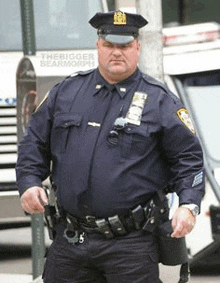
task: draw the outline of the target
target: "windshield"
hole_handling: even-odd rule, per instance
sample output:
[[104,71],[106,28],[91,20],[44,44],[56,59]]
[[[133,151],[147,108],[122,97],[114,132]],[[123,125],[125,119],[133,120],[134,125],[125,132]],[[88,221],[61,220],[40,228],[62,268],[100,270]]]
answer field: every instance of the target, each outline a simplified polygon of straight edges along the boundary
[[195,76],[186,77],[184,81],[185,88],[187,91],[187,97],[190,103],[193,108],[193,114],[198,122],[199,129],[201,133],[203,141],[205,144],[206,149],[209,156],[215,164],[215,165],[220,162],[220,129],[219,125],[220,117],[219,119],[220,111],[220,72],[214,72],[212,73]]
[[[35,26],[36,44],[37,50],[66,49],[86,49],[95,47],[96,36],[96,32],[94,28],[92,28],[88,22],[91,17],[97,12],[102,10],[101,1],[89,0],[34,0],[34,16]],[[12,0],[6,1],[0,0],[0,50],[22,50],[22,36],[21,27],[20,4],[20,0]]]

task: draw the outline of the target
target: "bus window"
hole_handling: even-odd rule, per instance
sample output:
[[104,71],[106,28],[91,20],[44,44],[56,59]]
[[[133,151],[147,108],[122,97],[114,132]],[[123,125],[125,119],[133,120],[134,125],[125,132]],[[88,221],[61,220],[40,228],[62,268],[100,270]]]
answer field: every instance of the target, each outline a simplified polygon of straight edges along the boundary
[[21,50],[22,48],[22,38],[21,27],[20,6],[20,1],[12,1],[8,0],[10,1],[0,1],[0,51],[7,50]]
[[[94,29],[88,24],[89,19],[97,12],[102,10],[101,1],[87,0],[34,0],[34,16],[35,26],[36,44],[37,50],[46,50],[77,49],[90,49],[95,47],[96,33]],[[0,50],[22,50],[21,24],[20,7],[20,1],[10,0],[8,1],[0,1]]]
[[199,127],[202,134],[202,137],[205,143],[209,157],[210,157],[214,165],[220,164],[220,139],[219,120],[220,96],[220,71],[214,71],[212,72],[205,73],[198,75],[191,75],[184,79],[184,83],[187,93],[188,98],[194,110],[194,114],[199,124]]
[[37,50],[50,49],[77,49],[94,48],[94,43],[96,39],[96,33],[92,27],[88,23],[89,20],[96,12],[101,10],[100,1],[88,0],[50,0],[44,1],[34,0],[35,25],[36,39]]

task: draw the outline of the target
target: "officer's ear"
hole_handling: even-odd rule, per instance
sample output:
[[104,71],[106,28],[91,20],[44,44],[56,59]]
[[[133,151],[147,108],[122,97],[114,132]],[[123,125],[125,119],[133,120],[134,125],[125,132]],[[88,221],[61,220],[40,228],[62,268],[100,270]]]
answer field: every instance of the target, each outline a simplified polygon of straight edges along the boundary
[[138,38],[137,41],[137,48],[139,52],[141,47],[141,42]]
[[136,49],[138,53],[138,56],[140,56],[141,47],[141,43],[139,39],[136,39]]
[[98,50],[99,47],[100,37],[98,37],[96,43],[96,47]]

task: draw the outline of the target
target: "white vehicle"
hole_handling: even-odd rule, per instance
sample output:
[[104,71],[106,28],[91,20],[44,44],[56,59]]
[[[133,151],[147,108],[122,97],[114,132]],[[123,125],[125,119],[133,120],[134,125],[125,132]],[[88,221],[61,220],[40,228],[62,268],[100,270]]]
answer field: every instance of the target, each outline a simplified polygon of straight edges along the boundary
[[[87,22],[96,12],[107,10],[106,0],[33,0],[36,46],[37,51],[35,56],[28,56],[33,63],[34,67],[29,64],[29,59],[22,62],[27,65],[19,67],[26,73],[19,73],[18,66],[20,61],[23,57],[22,46],[22,35],[20,5],[20,0],[9,0],[7,1],[0,1],[0,113],[0,228],[8,227],[17,223],[18,226],[25,221],[29,222],[29,218],[24,216],[20,203],[15,181],[15,171],[14,169],[17,157],[17,133],[16,104],[20,105],[18,112],[18,122],[22,124],[21,128],[24,129],[31,113],[39,102],[38,96],[36,92],[37,85],[40,81],[36,79],[36,74],[41,76],[41,84],[43,85],[45,93],[58,81],[76,71],[90,69],[96,67],[97,63],[97,57],[95,49],[96,32],[92,27],[90,28]],[[23,93],[22,97],[19,95],[17,104],[17,92]],[[28,82],[23,90],[25,82]]]
[[[208,267],[210,265],[215,266],[219,266],[220,256],[220,233],[219,229],[220,221],[219,205],[220,199],[220,138],[219,119],[218,117],[220,105],[220,24],[212,22],[211,23],[197,24],[193,25],[168,28],[163,28],[164,42],[164,66],[165,80],[171,90],[182,99],[189,111],[194,121],[194,125],[203,147],[205,158],[205,165],[207,177],[206,188],[206,193],[202,202],[201,213],[197,219],[197,224],[195,228],[187,237],[187,245],[191,259],[191,268],[198,266]],[[215,205],[211,211],[216,216],[212,220],[213,225],[211,225],[210,212],[210,205]],[[179,201],[174,197],[174,203]]]

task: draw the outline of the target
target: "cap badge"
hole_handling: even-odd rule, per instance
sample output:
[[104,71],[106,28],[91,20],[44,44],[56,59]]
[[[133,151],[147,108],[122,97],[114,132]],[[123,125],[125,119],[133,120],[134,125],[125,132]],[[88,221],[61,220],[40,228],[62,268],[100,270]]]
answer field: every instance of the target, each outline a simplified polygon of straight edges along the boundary
[[127,23],[126,14],[124,12],[118,11],[114,13],[114,25],[126,25]]

